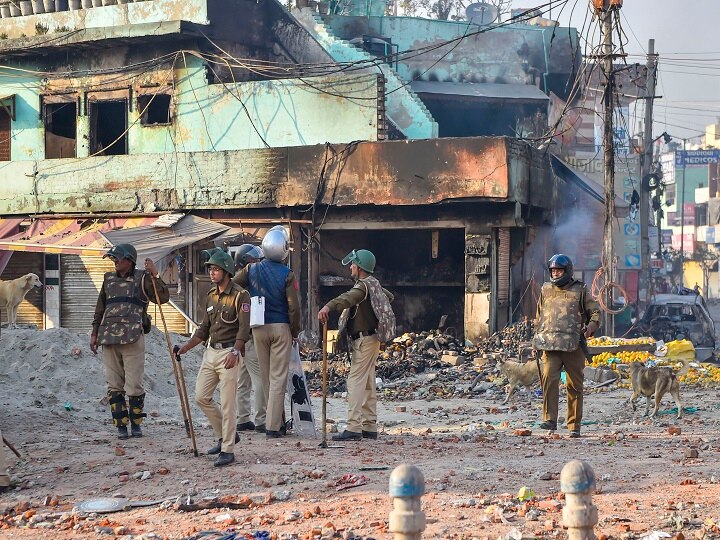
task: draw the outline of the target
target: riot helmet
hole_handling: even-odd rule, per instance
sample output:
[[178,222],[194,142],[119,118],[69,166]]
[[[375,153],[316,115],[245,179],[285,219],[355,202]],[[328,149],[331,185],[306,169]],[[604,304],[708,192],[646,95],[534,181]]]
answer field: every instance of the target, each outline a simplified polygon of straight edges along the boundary
[[112,247],[108,252],[103,255],[103,258],[110,257],[116,259],[120,259],[125,258],[131,261],[136,265],[137,259],[137,252],[134,246],[130,244],[119,244]]
[[363,249],[352,251],[342,259],[342,264],[345,266],[353,262],[360,268],[369,273],[373,273],[376,265],[376,259],[374,255],[371,251]]
[[269,230],[265,235],[261,244],[263,253],[266,259],[279,263],[285,260],[289,254],[289,235],[283,226],[277,226]]
[[555,254],[549,259],[547,264],[548,270],[555,268],[563,269],[564,271],[562,275],[557,278],[553,278],[551,273],[550,282],[559,287],[565,286],[567,284],[573,279],[573,264],[571,260],[567,255],[561,254]]
[[208,261],[204,263],[206,267],[213,265],[225,270],[231,277],[234,273],[235,268],[234,266],[234,262],[232,258],[229,254],[225,252],[218,248],[211,256]]
[[235,267],[238,269],[243,267],[250,263],[263,258],[263,252],[261,248],[252,244],[242,244],[235,253],[234,261],[235,259]]

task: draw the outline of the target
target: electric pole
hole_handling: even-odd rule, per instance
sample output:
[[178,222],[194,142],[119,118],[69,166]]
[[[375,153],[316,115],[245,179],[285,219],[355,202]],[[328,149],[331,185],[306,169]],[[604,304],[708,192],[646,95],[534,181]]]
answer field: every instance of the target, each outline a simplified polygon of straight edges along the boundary
[[648,299],[651,286],[652,272],[649,266],[649,255],[650,251],[649,238],[649,187],[646,178],[650,173],[653,163],[653,139],[652,135],[653,119],[653,107],[655,96],[657,61],[657,56],[654,51],[654,39],[650,39],[648,44],[646,90],[644,98],[645,104],[643,150],[639,157],[640,185],[640,200],[639,205],[641,244],[641,267],[639,277],[639,303],[644,306]]
[[[615,218],[615,156],[613,123],[614,105],[614,61],[612,34],[613,26],[613,13],[622,6],[622,0],[594,0],[594,5],[602,22],[603,48],[603,72],[605,77],[604,102],[604,125],[603,136],[604,158],[605,202],[605,219],[602,263],[604,267],[605,293],[604,303],[608,309],[612,309],[612,290],[610,286],[615,280],[614,272],[615,260],[613,233]],[[613,316],[604,311],[604,327],[606,335],[613,335],[614,331]]]

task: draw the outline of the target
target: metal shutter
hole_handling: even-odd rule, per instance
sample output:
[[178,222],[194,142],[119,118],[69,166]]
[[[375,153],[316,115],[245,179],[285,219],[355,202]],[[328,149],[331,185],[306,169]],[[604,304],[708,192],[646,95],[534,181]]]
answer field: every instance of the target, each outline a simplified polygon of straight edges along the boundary
[[[39,276],[40,280],[44,283],[44,274],[43,270],[44,266],[42,253],[25,252],[13,252],[9,262],[2,273],[2,281],[8,281],[20,277],[28,273],[34,273]],[[44,303],[43,288],[37,288],[33,287],[27,294],[19,306],[17,313],[17,324],[31,324],[35,325],[40,329],[44,329]],[[5,309],[1,309],[2,315],[1,320],[3,324],[7,323],[7,313]]]
[[498,302],[505,304],[509,302],[510,282],[510,230],[507,228],[500,228],[498,231],[498,239],[499,243],[498,252]]
[[61,294],[61,326],[72,331],[90,333],[95,309],[100,289],[102,285],[105,272],[114,271],[114,265],[110,260],[95,256],[61,255],[61,276],[60,280]]
[[[187,323],[184,317],[168,303],[162,306],[164,318],[169,331],[182,334],[188,333]],[[181,310],[186,311],[185,289],[178,296],[177,292],[177,285],[173,284],[169,285],[170,293],[170,298]],[[151,315],[153,324],[162,332],[163,328],[162,321],[157,304],[150,302],[147,312]]]

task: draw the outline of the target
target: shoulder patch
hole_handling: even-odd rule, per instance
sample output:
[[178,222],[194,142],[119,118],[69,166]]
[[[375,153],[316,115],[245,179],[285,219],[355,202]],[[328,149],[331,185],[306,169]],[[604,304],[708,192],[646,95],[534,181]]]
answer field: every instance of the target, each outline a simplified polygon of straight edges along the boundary
[[246,313],[250,312],[250,304],[246,303],[242,303],[241,306],[241,310]]

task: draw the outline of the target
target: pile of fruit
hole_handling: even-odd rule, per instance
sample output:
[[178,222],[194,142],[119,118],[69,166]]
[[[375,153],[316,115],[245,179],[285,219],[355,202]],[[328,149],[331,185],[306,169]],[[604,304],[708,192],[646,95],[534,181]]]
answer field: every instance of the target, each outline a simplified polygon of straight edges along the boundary
[[596,347],[605,346],[616,346],[639,345],[647,344],[648,345],[655,344],[656,340],[651,337],[625,338],[616,338],[605,336],[598,337],[594,337],[587,340],[588,346]]
[[687,384],[698,384],[702,386],[712,386],[714,387],[720,385],[720,367],[711,364],[705,363],[700,365],[700,367],[692,367],[686,374],[678,376],[679,382]]
[[614,370],[616,364],[628,364],[635,361],[642,362],[649,360],[654,360],[655,356],[650,353],[643,351],[625,351],[621,352],[605,352],[592,356],[591,366],[596,367],[610,364]]

